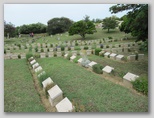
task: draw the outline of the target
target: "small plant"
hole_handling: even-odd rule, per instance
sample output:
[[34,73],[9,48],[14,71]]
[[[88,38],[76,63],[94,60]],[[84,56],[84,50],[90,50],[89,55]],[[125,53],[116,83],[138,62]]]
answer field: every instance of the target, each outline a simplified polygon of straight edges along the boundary
[[112,37],[110,36],[107,38],[112,39]]
[[88,46],[86,46],[85,45],[84,50],[87,50],[88,48]]
[[78,46],[78,43],[76,41],[75,46]]
[[41,87],[43,87],[42,82],[50,76],[46,73],[45,73],[43,74],[39,77],[38,78],[39,82]]
[[80,50],[80,47],[75,47],[75,50]]
[[41,52],[44,52],[44,50],[45,49],[41,48]]
[[20,53],[18,56],[19,59],[21,59]]
[[144,76],[142,77],[140,77],[136,79],[136,80],[132,82],[133,86],[133,88],[140,92],[141,92],[146,95],[148,95],[148,78]]
[[57,57],[57,55],[58,54],[54,53],[54,57]]
[[70,60],[70,57],[73,55],[69,54],[68,54],[67,59]]
[[53,47],[53,44],[50,44],[50,47]]
[[6,54],[6,49],[4,49],[4,54]]
[[95,51],[95,55],[99,55],[99,51],[100,52],[103,50],[100,48],[96,48]]
[[80,58],[76,58],[72,61],[75,63],[78,63],[78,59]]
[[35,47],[35,52],[38,52],[38,47]]
[[36,58],[40,58],[40,54],[39,53],[35,53],[34,57]]
[[107,48],[109,48],[108,44],[106,47]]
[[102,74],[103,73],[102,68],[103,70],[103,66],[99,64],[96,64],[92,66],[93,71],[98,74]]
[[66,47],[62,46],[61,47],[61,51],[64,51],[64,48]]
[[26,56],[27,61],[29,58],[33,56],[33,54],[31,53],[27,53]]

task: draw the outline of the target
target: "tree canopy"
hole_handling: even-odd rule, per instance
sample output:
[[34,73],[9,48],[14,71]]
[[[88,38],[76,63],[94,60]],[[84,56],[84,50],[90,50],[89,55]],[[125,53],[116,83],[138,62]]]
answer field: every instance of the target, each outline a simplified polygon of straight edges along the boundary
[[69,30],[70,26],[72,25],[73,21],[68,18],[64,17],[60,17],[62,18],[54,18],[48,21],[47,24],[48,24],[47,29],[48,34],[51,35],[52,34],[53,35],[59,33],[63,33]]
[[112,13],[116,13],[121,12],[125,10],[129,10],[129,12],[122,18],[124,21],[121,25],[120,30],[125,32],[126,33],[131,33],[132,36],[136,36],[137,38],[137,40],[141,40],[146,41],[144,40],[148,39],[148,4],[118,4],[116,5],[115,5],[111,7],[110,8],[110,12]]
[[104,20],[103,18],[103,27],[102,25],[103,29],[108,29],[108,33],[110,29],[115,29],[118,25],[117,20],[116,22],[116,17],[114,16],[110,17],[106,17]]
[[8,34],[10,38],[11,37],[15,37],[16,33],[16,29],[14,25],[10,22],[8,23],[4,22],[4,35],[6,38]]
[[83,39],[85,39],[85,35],[88,34],[92,34],[97,31],[96,30],[94,23],[93,25],[93,22],[89,21],[79,20],[81,21],[76,22],[70,27],[69,31],[69,35],[79,34]]

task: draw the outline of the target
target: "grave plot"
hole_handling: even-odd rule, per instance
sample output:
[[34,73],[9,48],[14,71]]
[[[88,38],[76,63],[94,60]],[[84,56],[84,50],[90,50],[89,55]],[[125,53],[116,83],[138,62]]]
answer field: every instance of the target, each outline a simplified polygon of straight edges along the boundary
[[[39,64],[41,65],[46,72],[52,74],[49,76],[53,77],[52,76],[55,78],[52,78],[54,82],[56,82],[65,93],[65,94],[69,99],[71,101],[73,100],[78,103],[79,101],[79,104],[84,106],[84,111],[88,111],[93,112],[91,111],[104,112],[112,112],[112,111],[116,112],[121,111],[119,112],[138,111],[147,111],[148,109],[148,98],[145,96],[140,95],[132,93],[130,90],[122,86],[118,85],[115,84],[106,80],[99,76],[92,73],[84,68],[80,66],[78,66],[74,63],[62,58],[58,58],[54,57],[53,59],[52,57],[52,61],[48,58],[42,59],[38,59]],[[125,105],[126,101],[129,101],[129,104]],[[143,107],[141,108],[139,107],[142,102]],[[93,106],[89,105],[92,101],[93,102]],[[112,104],[114,104],[114,106],[110,104],[110,103],[112,99]],[[54,67],[53,67],[49,65],[54,65]],[[63,66],[60,65],[63,64]],[[119,102],[116,101],[118,100]]]

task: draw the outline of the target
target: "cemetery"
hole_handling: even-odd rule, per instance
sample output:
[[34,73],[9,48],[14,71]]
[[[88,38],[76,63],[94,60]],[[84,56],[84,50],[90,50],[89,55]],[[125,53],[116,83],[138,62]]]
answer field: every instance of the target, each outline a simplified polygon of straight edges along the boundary
[[[90,27],[95,32],[82,35],[78,32],[76,34],[73,27],[77,23],[87,23],[82,20],[81,21],[75,22],[66,31],[52,34],[48,32],[44,33],[37,33],[33,36],[29,36],[29,34],[22,34],[17,37],[9,37],[9,34],[5,34],[4,43],[4,93],[4,112],[148,112],[148,63],[148,46],[147,41],[141,40],[137,40],[139,37],[132,36],[131,32],[127,32],[119,30],[118,27],[109,30],[108,28],[102,30],[102,26],[100,28],[98,23]],[[48,26],[52,20],[49,20]],[[104,19],[102,23],[106,23]],[[91,23],[87,24],[87,26]]]

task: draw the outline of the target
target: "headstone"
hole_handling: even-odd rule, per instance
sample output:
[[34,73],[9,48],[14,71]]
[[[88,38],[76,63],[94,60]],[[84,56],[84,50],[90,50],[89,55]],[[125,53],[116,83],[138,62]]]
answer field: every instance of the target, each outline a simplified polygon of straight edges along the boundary
[[40,53],[40,58],[45,58],[46,57],[46,53]]
[[95,62],[93,61],[89,63],[88,66],[88,67],[92,69],[92,66],[98,63]]
[[117,53],[121,53],[122,52],[122,48],[117,48],[116,51],[117,49]]
[[26,58],[26,54],[22,53],[24,54],[20,54],[21,58],[21,59],[25,59]]
[[53,48],[49,48],[49,52],[52,52],[53,50]]
[[40,66],[36,68],[35,71],[36,73],[42,70],[42,67]]
[[121,61],[124,59],[124,55],[117,55],[116,58],[116,60]]
[[39,75],[38,73],[38,77],[42,77],[41,76],[46,74],[44,70],[43,73],[42,71]]
[[62,55],[62,53],[61,52],[57,52],[57,57],[61,57]]
[[58,112],[72,112],[73,111],[75,107],[73,105],[67,97],[64,98],[64,99],[59,102],[56,106],[57,113]]
[[63,99],[63,93],[61,89],[60,89],[58,85],[55,85],[55,86],[48,90],[49,97],[49,101],[52,107],[53,106],[54,106],[58,103]]
[[119,44],[115,44],[115,48],[119,48]]
[[104,57],[105,57],[109,58],[107,57],[111,54],[108,52],[107,51],[104,55]]
[[83,50],[84,48],[84,46],[80,46],[80,49]]
[[81,59],[78,59],[78,63],[81,63],[83,60],[83,58],[79,58]]
[[54,55],[54,53],[52,52],[48,52],[48,57],[53,57]]
[[74,50],[74,47],[71,47],[71,50]]
[[122,49],[124,50],[123,51],[126,53],[127,53],[129,48],[127,47],[126,47]]
[[45,91],[45,90],[48,85],[52,85],[54,83],[52,79],[49,77],[42,82],[43,87],[43,91]]
[[44,52],[47,52],[47,48],[43,48]]
[[91,55],[92,51],[93,50],[86,50],[86,54],[89,55]]
[[111,60],[112,59],[116,59],[116,55],[118,54],[112,53],[110,55]]
[[117,48],[113,48],[111,49],[112,53],[117,53]]
[[36,63],[32,65],[33,70],[34,69],[38,67],[39,65],[40,64]]
[[68,47],[65,47],[64,50],[67,51],[68,51]]
[[144,54],[138,54],[138,61],[144,60]]
[[130,55],[126,58],[130,61],[135,61],[136,59],[136,55]]
[[67,58],[68,54],[67,52],[64,56],[64,58]]
[[88,49],[91,50],[92,46],[88,46]]
[[58,53],[60,50],[61,52],[61,48],[57,48]]
[[70,58],[71,61],[74,61],[72,60],[76,58],[76,56],[74,55],[72,55]]
[[32,66],[35,62],[36,64],[36,60],[35,59],[31,61],[30,63]]
[[10,59],[10,54],[5,54],[4,57],[4,59]]
[[104,75],[105,74],[111,74],[114,69],[114,68],[107,65],[108,66],[105,66],[102,70]]

